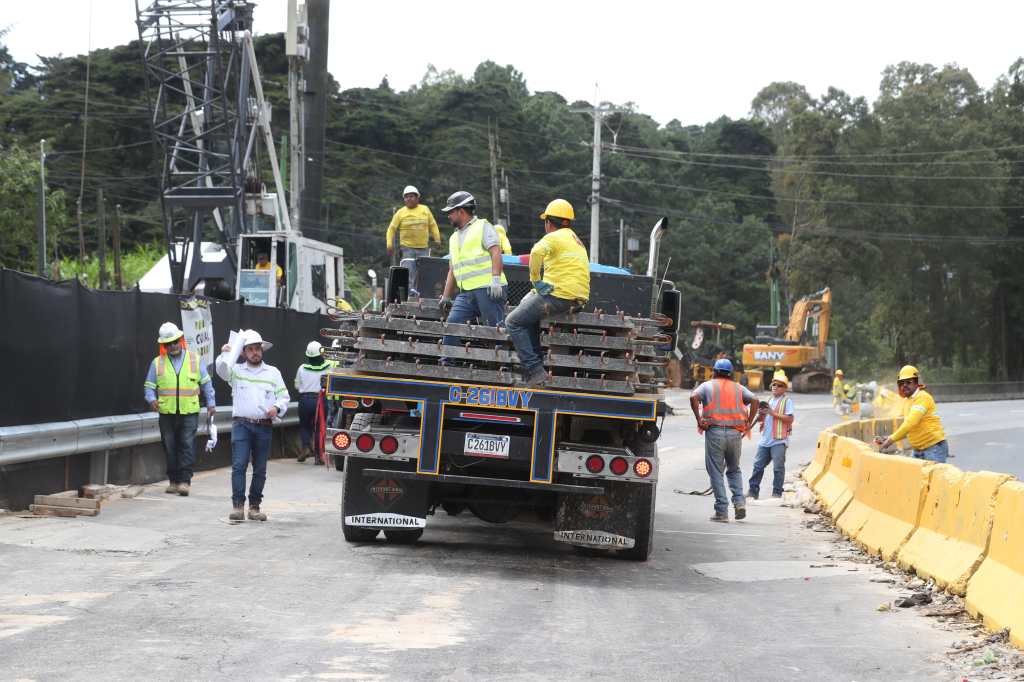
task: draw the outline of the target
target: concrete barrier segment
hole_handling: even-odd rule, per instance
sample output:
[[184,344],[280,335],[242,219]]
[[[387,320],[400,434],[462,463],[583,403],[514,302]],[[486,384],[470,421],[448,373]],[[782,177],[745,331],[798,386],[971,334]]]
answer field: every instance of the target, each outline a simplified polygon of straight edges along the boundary
[[835,443],[838,437],[834,434],[826,430],[819,433],[817,444],[814,457],[811,462],[802,472],[802,476],[807,483],[813,488],[818,479],[824,474],[828,467],[833,451]]
[[1024,482],[1010,481],[1000,486],[996,494],[993,523],[986,555],[980,566],[968,582],[965,607],[972,616],[983,618],[985,626],[991,630],[1009,628],[1011,641],[1016,647],[1024,648]]
[[931,476],[918,527],[897,555],[898,564],[906,570],[913,570],[924,579],[933,579],[938,587],[956,595],[965,596],[969,579],[982,563],[994,521],[996,493],[1003,484],[1013,478],[1009,475],[990,472],[963,472],[951,465],[942,464],[931,467]]
[[850,438],[838,437],[835,441],[832,454],[827,467],[814,486],[814,490],[831,517],[835,519],[839,517],[853,498],[858,478],[858,472],[862,456],[868,451],[863,444]]
[[853,498],[837,521],[839,528],[865,548],[869,553],[880,556],[887,561],[891,560],[911,535],[918,524],[922,506],[927,493],[932,466],[923,461],[899,456],[883,455],[872,451],[864,444],[859,444],[863,451]]

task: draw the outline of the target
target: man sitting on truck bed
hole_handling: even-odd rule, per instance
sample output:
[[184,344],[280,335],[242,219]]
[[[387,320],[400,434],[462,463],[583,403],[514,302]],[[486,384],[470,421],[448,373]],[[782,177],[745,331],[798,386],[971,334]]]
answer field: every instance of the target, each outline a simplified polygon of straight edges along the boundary
[[[468,191],[457,191],[449,197],[446,206],[442,209],[455,229],[449,240],[450,265],[440,304],[443,312],[446,307],[452,306],[447,318],[447,323],[465,323],[475,318],[491,326],[497,326],[504,322],[505,314],[507,280],[504,275],[500,240],[493,226],[487,221],[474,215],[476,208],[475,198]],[[457,336],[444,336],[444,345],[458,345]],[[457,289],[458,293],[453,303],[451,298]]]
[[575,218],[573,206],[565,199],[554,199],[540,216],[544,221],[545,236],[532,247],[530,255],[529,276],[534,288],[509,315],[506,324],[510,338],[518,354],[524,380],[530,386],[542,385],[546,377],[541,356],[540,333],[540,321],[546,316],[565,312],[575,305],[581,307],[588,301],[590,293],[590,273],[587,253],[571,226]]

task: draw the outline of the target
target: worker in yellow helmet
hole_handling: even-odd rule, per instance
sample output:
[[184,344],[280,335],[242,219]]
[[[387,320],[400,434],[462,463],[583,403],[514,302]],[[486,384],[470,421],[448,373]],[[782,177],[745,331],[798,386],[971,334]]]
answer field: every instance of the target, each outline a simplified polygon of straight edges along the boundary
[[933,397],[925,390],[926,386],[920,382],[919,372],[916,367],[908,365],[900,369],[897,384],[900,395],[909,401],[909,409],[906,414],[903,423],[892,435],[881,442],[881,450],[906,437],[913,449],[913,457],[935,462],[945,462],[948,456],[948,445]]
[[530,255],[529,275],[533,288],[507,317],[506,324],[509,336],[516,349],[525,382],[532,387],[544,383],[545,375],[541,353],[539,324],[544,317],[565,312],[575,305],[582,307],[590,298],[590,273],[587,252],[571,227],[575,217],[573,206],[565,199],[553,199],[539,216],[544,222],[545,236],[532,247]]
[[843,382],[844,374],[842,369],[837,369],[834,378],[832,386],[833,406],[835,409],[841,404],[843,393]]

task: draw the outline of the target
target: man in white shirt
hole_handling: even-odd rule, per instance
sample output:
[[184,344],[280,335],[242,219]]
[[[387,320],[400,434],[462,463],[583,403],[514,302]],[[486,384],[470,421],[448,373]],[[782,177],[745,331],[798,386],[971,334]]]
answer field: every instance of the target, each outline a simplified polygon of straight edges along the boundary
[[[260,511],[271,444],[273,420],[283,416],[288,406],[289,394],[279,370],[263,362],[263,353],[274,345],[263,340],[260,334],[253,330],[245,330],[232,336],[232,341],[224,346],[215,363],[217,374],[231,386],[233,398],[232,411],[232,499],[233,509],[228,518],[233,521],[242,521],[246,517],[244,513],[246,472],[251,458],[253,471],[249,493],[248,519],[263,521],[268,517]],[[245,359],[243,363],[238,362],[240,355]]]
[[315,465],[323,464],[319,456],[321,448],[318,444],[314,446],[319,435],[317,427],[317,415],[321,408],[324,408],[321,414],[326,414],[322,393],[322,378],[331,368],[331,363],[324,358],[322,345],[316,341],[310,341],[305,352],[307,361],[298,367],[293,385],[298,392],[298,403],[302,449],[297,458],[298,463],[304,462],[307,457],[313,456]]

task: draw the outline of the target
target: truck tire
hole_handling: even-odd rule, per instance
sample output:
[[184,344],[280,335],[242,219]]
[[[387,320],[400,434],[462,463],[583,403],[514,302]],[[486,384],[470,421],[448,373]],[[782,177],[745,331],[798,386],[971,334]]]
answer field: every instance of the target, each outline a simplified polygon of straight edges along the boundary
[[423,529],[417,529],[415,530],[384,530],[384,534],[388,542],[395,544],[413,544],[423,535]]
[[341,507],[341,524],[344,538],[348,542],[369,542],[375,540],[379,532],[378,529],[350,526],[345,523],[345,518],[347,515],[347,501],[349,498],[349,493],[358,483],[351,474],[350,469],[343,473],[343,487]]
[[[655,521],[656,489],[657,481],[643,486],[637,511],[639,518],[635,539],[634,548],[618,551],[619,556],[625,559],[637,561],[647,561],[653,548],[653,541]],[[657,443],[647,443],[638,441],[630,446],[635,455],[656,459],[658,451]]]

